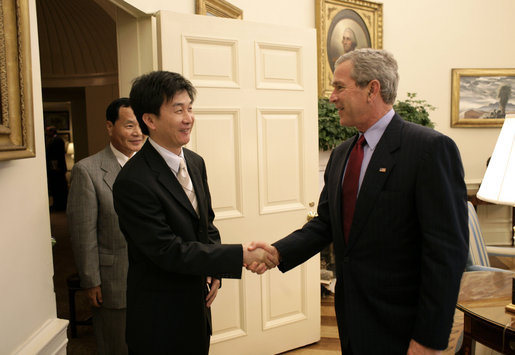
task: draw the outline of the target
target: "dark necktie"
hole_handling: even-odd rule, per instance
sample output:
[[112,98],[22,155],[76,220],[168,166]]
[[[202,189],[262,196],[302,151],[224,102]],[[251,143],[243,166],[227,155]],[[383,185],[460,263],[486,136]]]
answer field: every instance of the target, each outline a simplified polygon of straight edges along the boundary
[[366,142],[364,135],[361,135],[352,150],[349,156],[344,178],[343,180],[342,195],[342,211],[344,236],[347,243],[351,226],[355,209],[356,201],[358,193],[359,181],[360,174],[364,151],[363,147]]

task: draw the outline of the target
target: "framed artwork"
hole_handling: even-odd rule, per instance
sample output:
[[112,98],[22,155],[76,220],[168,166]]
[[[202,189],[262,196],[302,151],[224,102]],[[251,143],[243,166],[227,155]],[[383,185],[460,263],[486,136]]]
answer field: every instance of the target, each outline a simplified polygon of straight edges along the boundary
[[58,132],[61,131],[70,131],[70,124],[69,111],[64,110],[62,111],[44,111],[44,126],[46,127],[51,126],[55,126]]
[[35,157],[34,123],[33,118],[32,82],[29,29],[28,0],[2,0],[0,4],[0,138],[0,160],[5,160]]
[[57,133],[66,143],[73,142],[73,129],[72,125],[71,102],[68,101],[64,102],[43,102],[43,113],[44,127],[53,126],[57,129]]
[[332,91],[332,81],[335,61],[343,54],[358,48],[374,48],[381,49],[383,44],[382,34],[383,30],[383,17],[382,4],[359,0],[316,0],[316,18],[318,54],[318,78],[319,96],[328,96]]
[[507,114],[515,114],[515,69],[452,69],[452,87],[451,110],[451,127],[501,127]]
[[243,19],[243,11],[237,7],[224,0],[196,0],[196,14],[219,17],[238,19]]

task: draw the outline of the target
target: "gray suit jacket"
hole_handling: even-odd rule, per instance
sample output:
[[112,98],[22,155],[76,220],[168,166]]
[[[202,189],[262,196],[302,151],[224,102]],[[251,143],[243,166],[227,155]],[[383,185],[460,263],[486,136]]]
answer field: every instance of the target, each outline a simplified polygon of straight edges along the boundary
[[101,285],[104,307],[118,309],[126,307],[126,282],[128,266],[127,245],[124,237],[119,228],[118,218],[113,205],[112,186],[121,168],[111,149],[109,145],[103,150],[74,164],[71,175],[71,185],[67,207],[68,226],[71,236],[71,242],[75,258],[76,265],[81,279],[81,287],[89,288]]

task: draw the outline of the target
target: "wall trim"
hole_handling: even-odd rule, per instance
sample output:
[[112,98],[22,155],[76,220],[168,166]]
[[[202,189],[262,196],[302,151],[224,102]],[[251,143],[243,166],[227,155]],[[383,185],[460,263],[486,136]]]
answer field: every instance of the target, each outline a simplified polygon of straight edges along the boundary
[[55,318],[49,320],[26,340],[26,342],[19,347],[14,353],[18,355],[32,355],[36,354],[55,355],[55,354],[62,355],[66,355],[66,347],[68,342],[67,333],[68,320]]

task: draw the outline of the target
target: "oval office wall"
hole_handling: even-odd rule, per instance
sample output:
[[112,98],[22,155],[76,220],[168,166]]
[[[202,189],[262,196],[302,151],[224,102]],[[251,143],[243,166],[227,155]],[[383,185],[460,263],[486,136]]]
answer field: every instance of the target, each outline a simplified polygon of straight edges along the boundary
[[[508,36],[513,32],[512,15],[515,11],[515,3],[511,0],[499,0],[488,5],[483,0],[436,1],[422,0],[408,3],[402,0],[383,0],[383,47],[393,53],[399,62],[400,80],[399,97],[404,98],[407,92],[415,92],[438,109],[430,114],[437,129],[455,140],[461,152],[466,174],[466,180],[471,189],[477,188],[485,170],[485,162],[492,153],[500,128],[450,128],[451,68],[512,68],[515,55],[515,42]],[[0,242],[0,277],[3,287],[0,305],[0,353],[8,354],[18,351],[29,353],[31,349],[52,349],[61,354],[66,341],[66,321],[57,318],[52,278],[53,268],[44,152],[42,82],[40,70],[36,0],[29,0],[31,47],[31,60],[32,72],[34,123],[36,135],[36,158],[1,161],[0,166]],[[230,2],[244,11],[244,21],[268,23],[304,28],[315,28],[314,0],[276,1],[231,0]],[[95,2],[108,12],[120,5],[123,9],[115,16],[121,16],[135,8],[142,12],[149,13],[162,9],[191,14],[195,12],[194,0],[175,1],[157,0],[99,0]],[[90,132],[83,142],[88,151],[82,152],[83,156],[94,153],[100,144],[93,137],[99,122],[87,121]],[[124,63],[143,57],[136,53],[130,54],[119,44],[118,51],[126,56],[119,63],[119,76],[124,78],[132,75],[124,70]],[[115,88],[105,88],[91,92],[94,97],[118,94]],[[151,70],[154,63],[145,62],[143,58],[139,68]],[[105,105],[100,104],[90,112],[103,112]]]

